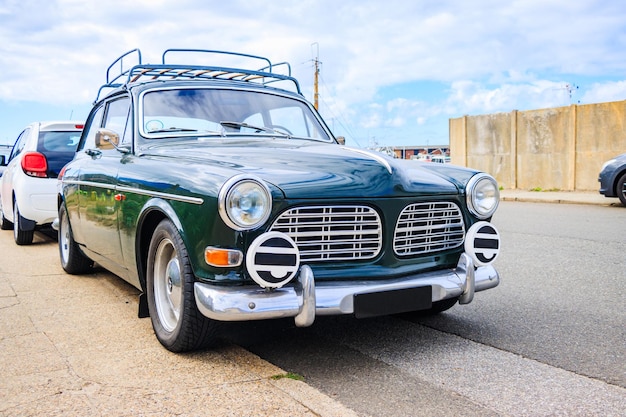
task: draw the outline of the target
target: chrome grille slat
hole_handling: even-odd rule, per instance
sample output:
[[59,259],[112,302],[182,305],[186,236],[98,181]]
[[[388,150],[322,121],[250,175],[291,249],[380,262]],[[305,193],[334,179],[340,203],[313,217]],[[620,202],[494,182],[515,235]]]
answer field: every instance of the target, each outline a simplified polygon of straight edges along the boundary
[[310,262],[321,261],[336,261],[365,260],[374,258],[380,253],[382,246],[382,225],[378,213],[372,208],[365,206],[313,206],[293,208],[281,214],[272,226],[271,230],[287,234],[295,241],[300,251],[301,260]]
[[465,233],[464,223],[461,212],[456,204],[449,202],[430,202],[412,204],[404,208],[398,219],[394,233],[394,253],[399,256],[419,255],[454,248],[463,244]]
[[[295,241],[300,251],[301,261],[308,262],[365,260],[376,258],[382,252],[382,222],[377,212],[372,207],[351,205],[352,206],[315,206],[291,208],[281,214],[273,224],[271,230],[287,234]],[[394,253],[399,256],[417,256],[457,247],[463,244],[465,233],[464,221],[459,206],[450,202],[412,203],[403,209],[396,223],[393,246]]]

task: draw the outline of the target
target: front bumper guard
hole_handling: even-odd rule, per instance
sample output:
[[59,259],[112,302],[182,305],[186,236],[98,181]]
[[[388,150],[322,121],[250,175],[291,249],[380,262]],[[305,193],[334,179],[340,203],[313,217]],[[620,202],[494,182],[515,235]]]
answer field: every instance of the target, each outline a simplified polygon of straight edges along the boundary
[[354,295],[428,286],[432,286],[432,301],[437,302],[445,299],[458,298],[460,304],[466,304],[472,301],[474,293],[495,287],[499,284],[499,274],[491,264],[476,268],[470,256],[463,252],[455,269],[429,272],[407,277],[376,281],[366,280],[322,282],[315,283],[312,269],[307,265],[302,265],[295,282],[291,285],[272,290],[266,290],[257,286],[227,287],[198,282],[195,283],[195,298],[199,311],[206,317],[220,321],[236,321],[259,320],[293,317],[297,326],[304,327],[312,325],[316,315],[337,315],[354,313]]

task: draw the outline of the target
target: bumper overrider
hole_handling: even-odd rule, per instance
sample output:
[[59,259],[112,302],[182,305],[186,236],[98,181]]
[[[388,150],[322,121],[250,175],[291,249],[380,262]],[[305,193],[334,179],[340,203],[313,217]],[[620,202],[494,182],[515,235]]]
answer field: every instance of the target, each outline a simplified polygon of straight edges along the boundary
[[432,303],[456,297],[461,305],[473,301],[474,293],[495,287],[499,284],[499,274],[492,265],[500,250],[500,239],[497,230],[492,224],[482,221],[473,225],[467,232],[464,249],[455,268],[384,280],[324,281],[316,283],[312,269],[307,265],[300,265],[297,246],[290,237],[278,232],[268,232],[258,237],[251,246],[246,257],[247,270],[258,285],[238,287],[227,287],[199,282],[195,283],[195,298],[199,311],[208,318],[220,321],[244,321],[294,317],[296,326],[303,327],[312,325],[316,315],[354,314],[358,318],[428,309],[432,307]]

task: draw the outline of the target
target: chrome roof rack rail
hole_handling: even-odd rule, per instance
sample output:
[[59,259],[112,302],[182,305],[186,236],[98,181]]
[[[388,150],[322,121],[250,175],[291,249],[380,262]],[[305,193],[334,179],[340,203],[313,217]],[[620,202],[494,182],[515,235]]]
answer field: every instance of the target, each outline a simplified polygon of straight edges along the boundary
[[[163,52],[161,64],[143,64],[140,49],[133,49],[120,56],[108,67],[106,75],[106,83],[100,87],[95,102],[97,102],[103,89],[110,88],[118,88],[136,82],[166,79],[202,80],[211,79],[257,83],[263,85],[267,85],[278,82],[286,82],[291,85],[295,92],[302,95],[299,83],[291,74],[291,66],[286,61],[274,64],[268,59],[263,57],[240,53],[214,50],[194,49],[168,49]],[[259,69],[253,69],[233,67],[179,64],[166,62],[166,55],[175,53],[198,53],[211,54],[263,61],[265,65]],[[125,64],[133,55],[137,55],[134,65],[127,69]],[[275,72],[277,67],[287,67],[286,74]],[[112,68],[119,66],[119,72],[112,74]]]

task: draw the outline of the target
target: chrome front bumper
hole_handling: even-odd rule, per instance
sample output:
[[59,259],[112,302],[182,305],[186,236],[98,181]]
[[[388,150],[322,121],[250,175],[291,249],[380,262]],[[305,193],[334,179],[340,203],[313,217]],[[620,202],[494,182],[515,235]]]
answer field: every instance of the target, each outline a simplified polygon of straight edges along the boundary
[[294,317],[297,326],[302,327],[310,326],[317,315],[337,315],[354,313],[354,295],[420,287],[432,286],[432,302],[458,297],[460,304],[466,304],[472,301],[475,292],[493,288],[499,284],[499,276],[495,268],[491,265],[475,268],[473,261],[467,254],[462,254],[456,268],[387,280],[367,281],[315,282],[311,268],[306,265],[302,266],[294,284],[273,290],[265,290],[257,286],[233,287],[226,287],[197,282],[195,286],[195,298],[199,311],[208,318],[220,321],[244,321]]

